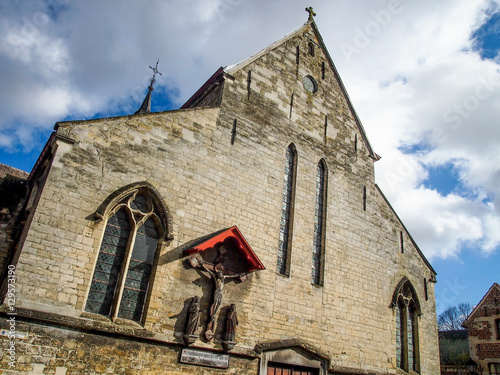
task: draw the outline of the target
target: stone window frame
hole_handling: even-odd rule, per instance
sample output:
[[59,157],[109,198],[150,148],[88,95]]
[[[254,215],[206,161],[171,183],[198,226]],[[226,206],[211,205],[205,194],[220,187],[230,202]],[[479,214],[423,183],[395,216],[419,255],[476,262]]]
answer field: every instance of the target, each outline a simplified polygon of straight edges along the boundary
[[331,364],[329,355],[305,341],[297,338],[292,338],[288,339],[283,339],[279,341],[260,343],[255,346],[255,352],[260,356],[258,375],[268,375],[268,366],[275,364],[304,367],[315,370],[318,375],[326,375],[333,370]]
[[328,180],[328,168],[325,160],[321,159],[318,163],[317,167],[316,182],[316,190],[314,223],[314,229],[312,259],[311,280],[314,285],[322,286],[324,281],[325,245],[326,224],[327,204]]
[[279,237],[277,263],[277,273],[286,276],[290,276],[290,270],[292,243],[294,214],[297,172],[298,156],[297,150],[294,144],[290,143],[286,150],[286,155],[283,182],[283,189]]
[[[113,321],[123,319],[143,325],[146,319],[149,302],[160,251],[163,244],[173,239],[170,230],[169,210],[157,190],[149,182],[139,182],[122,187],[111,194],[99,207],[94,214],[94,219],[97,225],[102,225],[102,233],[99,248],[95,255],[95,259],[91,277],[84,303],[84,314],[104,317]],[[89,296],[94,278],[109,221],[116,214],[124,209],[128,217],[130,228],[124,257],[121,263],[109,313],[104,314],[88,311]],[[130,319],[119,317],[120,306],[129,268],[130,261],[136,241],[137,233],[149,219],[153,220],[158,233],[156,246],[154,250],[153,260],[147,283],[147,288],[141,308],[141,315],[139,319]],[[139,194],[146,197],[147,212],[142,212],[136,207],[130,206]]]
[[[500,363],[496,362],[490,362],[492,363],[488,363],[488,367],[489,375],[500,375]],[[495,367],[497,368],[494,368]]]
[[420,302],[414,287],[407,277],[404,277],[398,284],[394,292],[390,306],[388,306],[394,310],[396,329],[396,362],[397,368],[409,373],[410,370],[419,373],[420,371],[420,358],[419,329],[418,318],[421,314]]

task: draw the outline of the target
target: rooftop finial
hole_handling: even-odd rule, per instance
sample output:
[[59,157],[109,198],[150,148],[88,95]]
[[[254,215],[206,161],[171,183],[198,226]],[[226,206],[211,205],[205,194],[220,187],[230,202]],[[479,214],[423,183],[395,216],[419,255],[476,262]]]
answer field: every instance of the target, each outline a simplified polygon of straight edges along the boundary
[[304,9],[309,13],[308,21],[312,21],[314,19],[312,18],[316,16],[316,13],[314,12],[312,7],[311,6],[307,8]]
[[159,57],[156,64],[154,68],[150,66],[148,67],[153,70],[153,76],[150,81],[150,84],[148,88],[148,92],[139,110],[134,113],[137,114],[150,113],[151,111],[151,92],[154,90],[153,85],[155,81],[155,78],[156,74],[162,75],[162,73],[158,71],[158,64],[160,60]]
[[148,67],[153,70],[153,76],[150,82],[150,85],[148,89],[153,90],[153,85],[155,81],[155,78],[156,74],[162,75],[162,73],[158,71],[158,69],[157,68],[160,60],[158,57],[156,65],[154,68],[150,66]]

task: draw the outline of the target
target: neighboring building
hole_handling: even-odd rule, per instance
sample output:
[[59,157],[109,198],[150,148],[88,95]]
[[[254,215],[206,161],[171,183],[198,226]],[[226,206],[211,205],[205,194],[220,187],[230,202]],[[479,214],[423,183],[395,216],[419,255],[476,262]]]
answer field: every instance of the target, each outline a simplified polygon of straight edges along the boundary
[[500,287],[498,283],[494,283],[486,294],[474,309],[466,320],[463,325],[468,331],[471,358],[478,366],[479,374],[490,375],[500,375]]
[[3,348],[14,348],[1,358],[0,368],[35,373],[76,374],[267,374],[439,374],[439,359],[434,287],[436,274],[374,181],[374,164],[378,159],[369,142],[311,15],[303,26],[240,64],[218,70],[179,110],[149,114],[152,86],[137,115],[58,123],[28,179],[29,192],[22,211],[27,221],[9,254],[3,277],[3,306],[3,318],[15,310],[15,334],[9,341],[9,322],[2,318]]

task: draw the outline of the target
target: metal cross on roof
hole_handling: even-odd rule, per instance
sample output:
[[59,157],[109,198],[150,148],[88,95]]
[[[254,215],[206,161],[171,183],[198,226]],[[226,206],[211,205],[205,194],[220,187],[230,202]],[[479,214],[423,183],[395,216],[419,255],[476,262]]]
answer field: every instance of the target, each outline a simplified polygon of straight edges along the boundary
[[158,59],[155,67],[154,68],[150,66],[148,67],[153,70],[154,74],[154,75],[158,74],[162,75],[162,73],[157,70],[159,69],[157,69],[160,59]]
[[158,57],[158,59],[155,67],[149,66],[149,68],[153,70],[153,76],[150,81],[150,84],[148,88],[148,92],[139,110],[135,112],[135,114],[139,114],[150,113],[151,111],[151,92],[154,90],[153,85],[155,82],[155,78],[156,74],[158,74],[162,75],[162,73],[158,71],[158,64],[160,60]]
[[159,69],[157,69],[160,59],[158,58],[156,65],[154,68],[150,66],[148,67],[153,70],[153,79],[152,77],[150,86],[151,88],[154,82],[155,82],[155,78],[156,74],[162,75],[162,73],[157,70]]
[[309,13],[308,21],[309,20],[313,20],[313,17],[316,16],[316,13],[314,12],[312,7],[311,6],[307,8],[304,9]]

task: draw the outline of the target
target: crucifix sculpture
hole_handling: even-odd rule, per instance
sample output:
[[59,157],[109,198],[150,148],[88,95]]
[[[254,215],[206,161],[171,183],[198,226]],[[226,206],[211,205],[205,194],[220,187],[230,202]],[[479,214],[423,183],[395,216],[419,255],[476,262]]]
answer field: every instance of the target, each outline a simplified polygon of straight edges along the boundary
[[216,317],[221,305],[224,294],[223,293],[223,287],[226,279],[233,278],[237,278],[241,281],[243,281],[247,278],[246,273],[235,273],[225,269],[224,265],[222,264],[226,250],[224,246],[220,246],[218,250],[219,254],[214,263],[214,265],[203,260],[199,254],[192,256],[189,261],[192,267],[196,268],[200,268],[208,272],[211,278],[213,279],[215,288],[213,294],[212,303],[210,309],[210,315],[205,334],[206,339],[209,341],[214,337]]
[[[194,246],[183,250],[184,253],[190,255],[189,264],[194,268],[198,269],[203,275],[207,274],[213,281],[214,286],[211,304],[208,313],[208,321],[204,335],[207,341],[212,340],[215,334],[215,327],[218,313],[221,307],[224,295],[223,290],[225,283],[227,279],[236,279],[240,281],[246,280],[248,275],[255,271],[266,269],[236,226],[233,227],[221,230],[206,237]],[[236,318],[235,307],[233,313],[231,319],[229,340],[233,340],[234,324],[232,324]],[[236,343],[232,341],[228,341],[228,348],[234,346]]]

